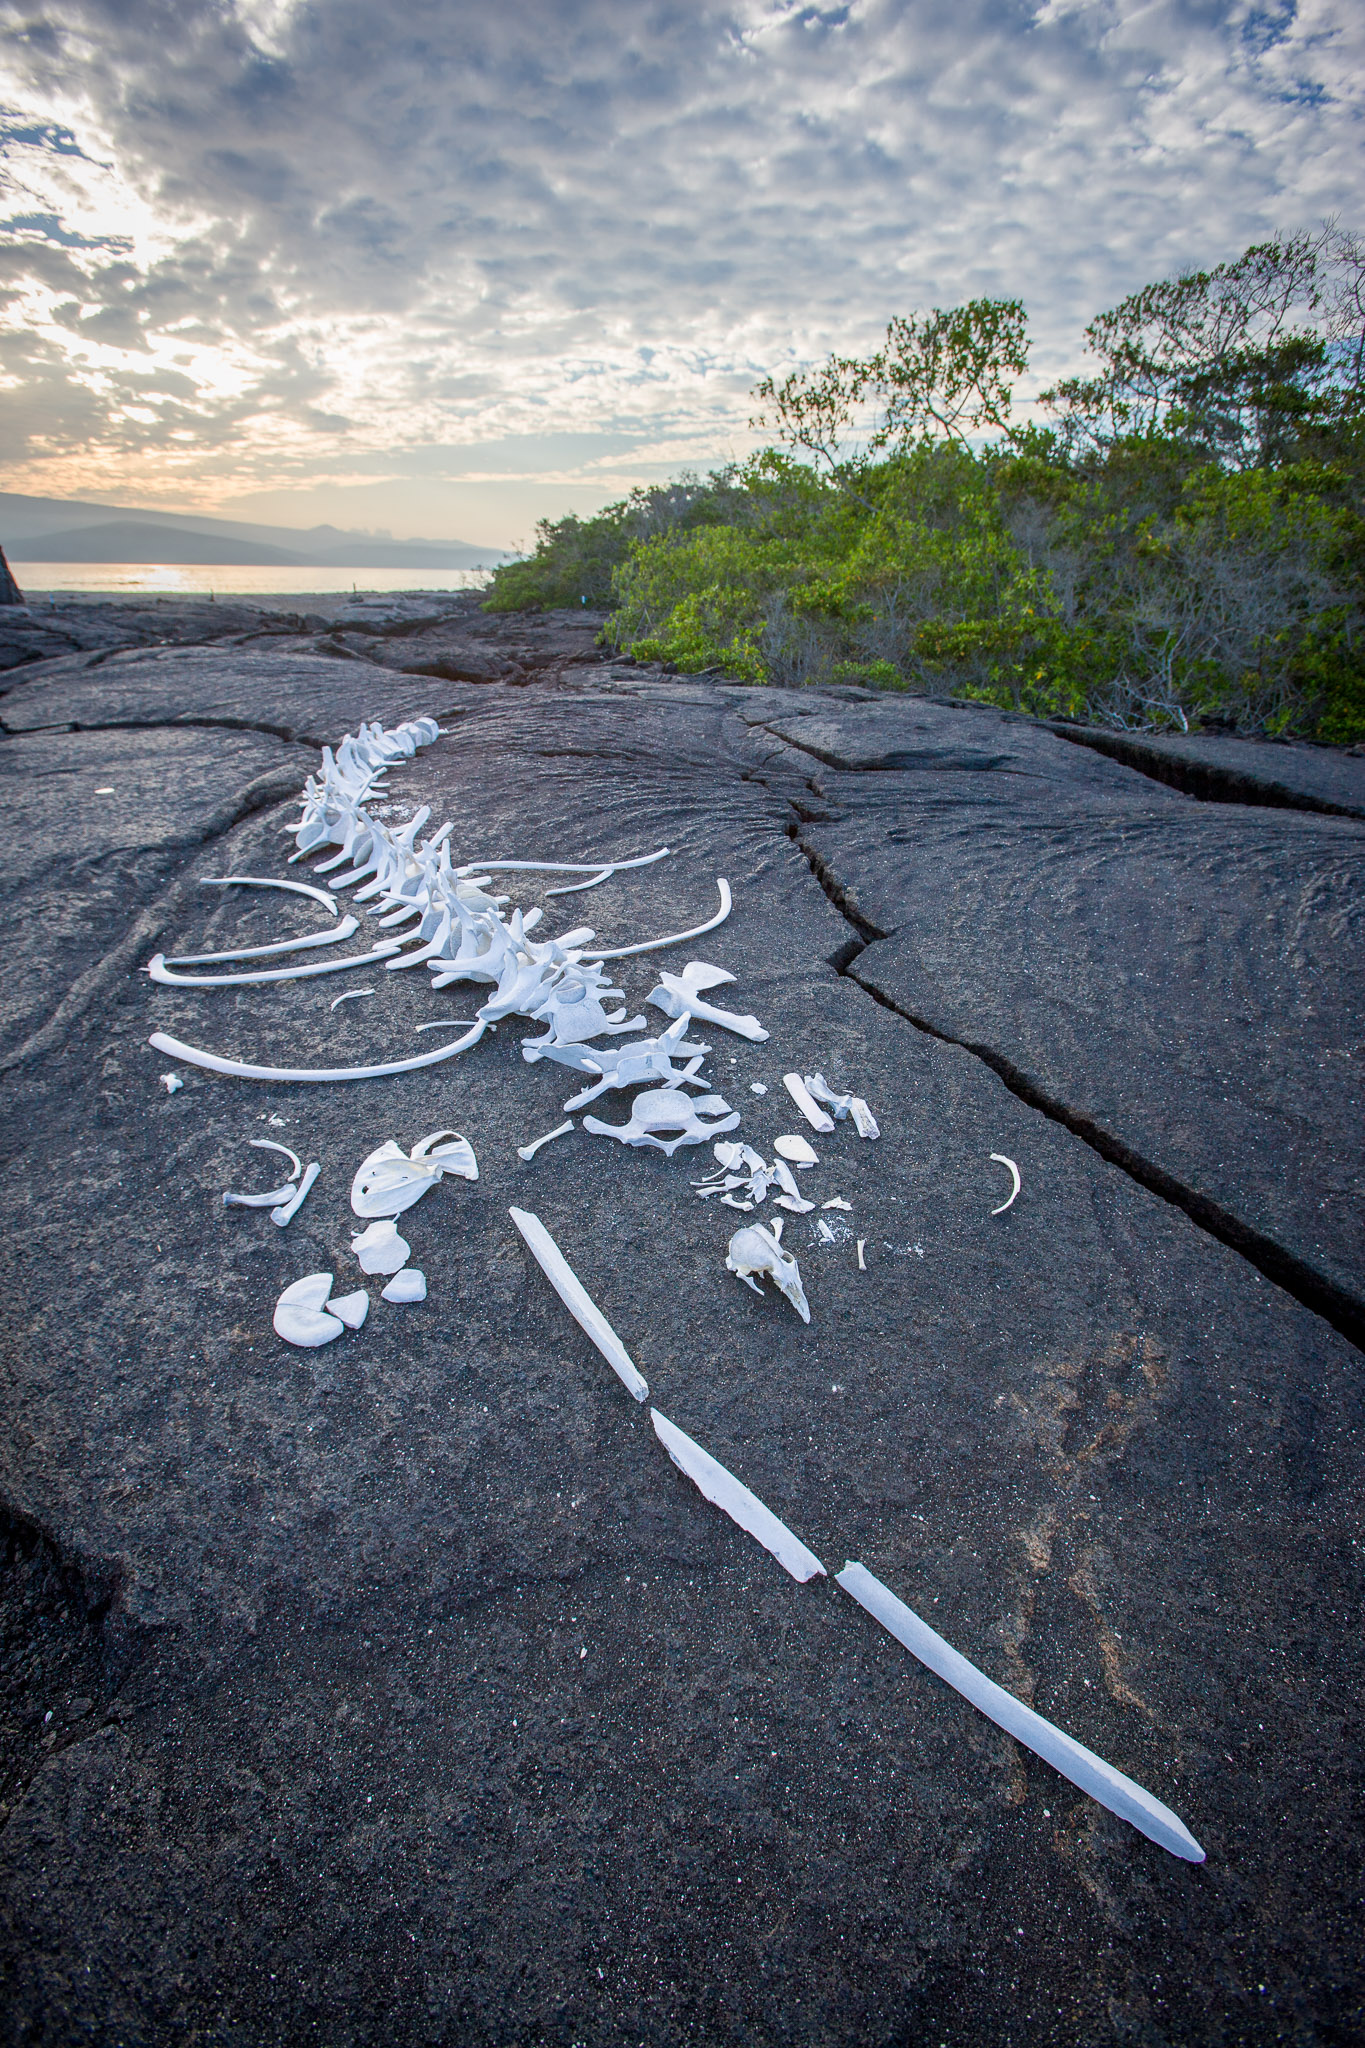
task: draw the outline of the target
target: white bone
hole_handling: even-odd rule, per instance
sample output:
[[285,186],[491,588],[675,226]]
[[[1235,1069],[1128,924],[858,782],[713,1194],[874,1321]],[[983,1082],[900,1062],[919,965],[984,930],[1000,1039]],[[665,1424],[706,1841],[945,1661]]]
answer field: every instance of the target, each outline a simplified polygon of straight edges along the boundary
[[271,1208],[290,1200],[296,1191],[291,1181],[282,1186],[263,1194],[245,1195],[227,1191],[222,1195],[223,1206],[241,1206],[255,1209],[262,1208]]
[[167,1090],[168,1094],[172,1094],[185,1086],[183,1078],[172,1072],[168,1072],[160,1077]]
[[810,1322],[810,1314],[797,1263],[793,1256],[783,1250],[779,1241],[782,1222],[778,1218],[771,1227],[762,1224],[746,1226],[731,1237],[726,1260],[726,1267],[761,1296],[762,1289],[755,1275],[768,1275],[806,1324]]
[[414,1303],[427,1299],[427,1285],[425,1275],[418,1269],[405,1267],[396,1273],[382,1291],[382,1299],[396,1303]]
[[990,1212],[991,1216],[1003,1213],[1011,1206],[1021,1190],[1022,1183],[1020,1171],[1016,1163],[1005,1155],[991,1154],[990,1159],[1007,1167],[1011,1174],[1013,1183],[1012,1190],[1006,1201]]
[[648,1386],[605,1316],[588,1295],[545,1226],[535,1214],[512,1206],[509,1215],[560,1299],[638,1402],[648,1398]]
[[296,1180],[303,1169],[299,1156],[290,1148],[276,1141],[260,1139],[248,1140],[249,1145],[255,1149],[266,1149],[288,1158],[292,1163],[291,1180]]
[[833,1109],[835,1117],[840,1120],[851,1116],[859,1136],[865,1139],[877,1139],[880,1134],[879,1127],[865,1100],[852,1094],[838,1094],[830,1088],[820,1073],[804,1077],[804,1087],[811,1097]]
[[836,1242],[836,1237],[832,1227],[821,1217],[816,1224],[816,1229],[819,1240],[826,1244],[832,1244]]
[[442,1046],[437,1052],[400,1061],[362,1067],[321,1069],[276,1068],[232,1060],[189,1046],[160,1030],[151,1034],[148,1042],[157,1049],[192,1065],[217,1073],[266,1082],[331,1082],[372,1079],[418,1070],[449,1059],[478,1041],[487,1027],[478,1022],[464,1037]]
[[[446,1028],[457,1027],[467,1029],[474,1029],[479,1020],[459,1020],[447,1018],[426,1021],[415,1026],[416,1032],[420,1033],[436,1028]],[[489,1025],[487,1029],[496,1030],[496,1025]]]
[[584,874],[600,879],[608,875],[648,866],[668,856],[672,849],[664,847],[648,855],[617,862],[560,863],[519,860],[470,862],[456,870],[462,877],[484,869],[500,872],[510,871]]
[[782,1194],[774,1199],[780,1206],[792,1213],[798,1214],[807,1213],[816,1206],[802,1197],[790,1166],[779,1155],[773,1169],[774,1180],[783,1190]]
[[359,927],[359,919],[349,914],[328,932],[260,946],[193,956],[178,956],[168,961],[168,965],[175,968],[276,955],[336,944],[352,936]]
[[362,988],[345,991],[331,1002],[330,1009],[334,1011],[340,1005],[348,1001],[373,996],[376,992],[374,988]]
[[332,916],[337,916],[338,906],[335,896],[328,890],[304,883],[288,880],[235,875],[221,878],[199,877],[201,884],[207,886],[248,886],[273,889],[304,895],[322,904]]
[[301,1348],[318,1348],[340,1336],[345,1326],[343,1321],[323,1310],[332,1288],[333,1276],[330,1272],[305,1276],[284,1289],[277,1302],[272,1321],[276,1333],[286,1341]]
[[841,1197],[835,1197],[820,1204],[822,1210],[839,1210],[852,1213],[852,1205]]
[[716,928],[728,918],[732,905],[731,893],[728,882],[723,878],[717,878],[720,906],[718,913],[710,920],[696,927],[649,941],[610,950],[594,950],[587,957],[598,960],[622,958],[683,943],[707,933]]
[[801,1134],[782,1134],[774,1140],[774,1150],[782,1158],[805,1167],[818,1164],[818,1156]]
[[785,1086],[797,1107],[813,1128],[820,1133],[831,1133],[835,1127],[833,1121],[812,1098],[801,1076],[796,1073],[789,1073],[783,1076]]
[[410,1245],[397,1232],[395,1224],[389,1218],[371,1223],[365,1231],[351,1238],[351,1246],[365,1274],[381,1273],[394,1274],[405,1265],[410,1254]]
[[279,1227],[285,1227],[298,1211],[320,1174],[320,1164],[311,1161],[288,1202],[271,1210],[271,1220]]
[[991,1719],[1109,1811],[1176,1856],[1193,1864],[1205,1861],[1205,1852],[1175,1813],[1140,1786],[990,1680],[943,1639],[860,1563],[850,1560],[836,1577],[837,1583],[928,1668]]
[[752,1082],[749,1084],[750,1092],[763,1097],[768,1091],[766,1084],[759,1082]]
[[[647,1090],[632,1101],[630,1122],[618,1126],[606,1124],[591,1115],[583,1118],[583,1128],[595,1134],[610,1136],[633,1147],[650,1146],[670,1155],[682,1144],[697,1144],[738,1125],[741,1117],[718,1095],[690,1098],[677,1089]],[[664,1129],[678,1132],[677,1136],[667,1141],[656,1134]],[[717,1119],[703,1123],[703,1114]]]
[[753,1015],[741,1015],[712,1006],[699,994],[702,989],[734,981],[735,976],[727,971],[700,961],[686,963],[681,975],[661,972],[658,985],[646,999],[649,1003],[674,1019],[686,1013],[712,1023],[754,1042],[765,1041],[769,1035]]
[[359,1329],[363,1324],[370,1308],[370,1299],[365,1290],[361,1289],[341,1297],[332,1296],[327,1303],[328,1314],[338,1317],[349,1329]]
[[[414,1146],[410,1155],[390,1139],[366,1157],[354,1176],[350,1197],[352,1211],[361,1218],[394,1217],[416,1204],[446,1173],[477,1181],[479,1169],[468,1141],[455,1132],[435,1132]],[[446,1137],[454,1141],[441,1146],[435,1141]]]
[[654,1408],[650,1420],[675,1465],[692,1481],[707,1500],[722,1509],[739,1527],[756,1539],[801,1584],[826,1571],[822,1563],[756,1495],[691,1438]]
[[862,1271],[867,1271],[864,1256],[866,1240],[860,1237],[856,1242],[858,1269]]
[[572,1119],[567,1119],[557,1127],[540,1138],[526,1145],[517,1148],[517,1156],[527,1162],[534,1158],[539,1149],[553,1140],[572,1131],[575,1127]]
[[[651,1080],[662,1082],[676,1089],[691,1085],[704,1090],[708,1084],[696,1077],[709,1047],[685,1039],[689,1020],[684,1016],[656,1039],[639,1040],[612,1050],[548,1048],[548,1056],[566,1065],[571,1062],[590,1078],[590,1083],[563,1104],[567,1113],[580,1108],[610,1090],[634,1087]],[[674,1066],[673,1054],[690,1054],[684,1066]]]
[[164,955],[159,953],[149,962],[145,971],[153,981],[161,985],[217,988],[255,985],[305,979],[352,969],[360,965],[375,967],[379,959],[398,951],[402,942],[394,939],[376,942],[369,955],[346,956],[342,959],[291,967],[220,976],[185,975],[174,973],[167,967]]

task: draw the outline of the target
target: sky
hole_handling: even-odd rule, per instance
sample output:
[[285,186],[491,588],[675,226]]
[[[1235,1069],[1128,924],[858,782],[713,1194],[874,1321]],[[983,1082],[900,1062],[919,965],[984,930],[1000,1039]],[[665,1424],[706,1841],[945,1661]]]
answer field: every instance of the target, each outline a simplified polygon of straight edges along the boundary
[[1081,363],[1085,322],[1147,281],[1227,258],[1279,229],[1365,225],[1365,6],[1352,0],[857,0],[824,6],[766,0],[117,0],[0,0],[0,488],[304,526],[317,522],[503,546],[527,544],[538,518],[591,510],[637,485],[742,457],[756,445],[751,388],[762,375],[876,345],[890,316],[990,295],[1024,300],[1033,342],[1028,394]]

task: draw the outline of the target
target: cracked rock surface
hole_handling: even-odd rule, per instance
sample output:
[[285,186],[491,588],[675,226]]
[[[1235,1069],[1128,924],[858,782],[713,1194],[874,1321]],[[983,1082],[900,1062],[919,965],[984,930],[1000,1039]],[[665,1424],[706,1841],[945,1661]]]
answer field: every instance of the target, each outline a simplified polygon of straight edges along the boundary
[[[1359,2035],[1361,1353],[1313,1295],[1314,1275],[1357,1298],[1362,1264],[1343,1217],[1350,1169],[1348,882],[1363,829],[1347,818],[1200,800],[1022,721],[935,705],[668,680],[585,652],[583,621],[478,618],[478,642],[508,681],[403,674],[363,656],[192,649],[34,674],[0,701],[1,757],[27,789],[24,889],[50,889],[23,930],[26,1053],[12,1073],[3,1188],[7,1317],[0,1492],[13,1520],[5,1615],[15,1742],[2,1827],[4,2038],[19,2041],[726,2043],[1344,2042]],[[633,1015],[662,967],[714,960],[773,1036],[758,1046],[699,1025],[708,1076],[760,1153],[799,1122],[780,1080],[794,1066],[868,1098],[883,1137],[818,1136],[803,1193],[853,1208],[786,1219],[813,1320],[740,1287],[722,1263],[737,1216],[692,1194],[711,1152],[631,1152],[577,1130],[522,1163],[515,1148],[559,1123],[575,1076],[519,1057],[524,1019],[427,1072],[346,1087],[263,1086],[194,1071],[168,1096],[150,1029],[259,1061],[350,1065],[432,1049],[427,1018],[471,1016],[482,991],[380,967],[238,991],[156,988],[138,971],[150,954],[257,944],[329,921],[303,899],[197,889],[202,872],[290,874],[273,774],[304,780],[317,739],[425,709],[447,732],[389,778],[390,818],[429,803],[461,859],[674,856],[547,907],[545,932],[588,922],[609,947],[703,921],[727,877],[735,912],[702,941],[616,965]],[[919,1667],[827,1579],[800,1586],[691,1488],[548,1286],[506,1215],[510,1203],[538,1213],[649,1379],[654,1402],[757,1492],[833,1570],[858,1557],[984,1670],[1177,1809],[1209,1854],[1184,1866],[1081,1796]],[[289,1350],[270,1330],[280,1288],[314,1270],[358,1287],[348,1187],[365,1153],[449,1125],[471,1138],[481,1179],[444,1182],[401,1219],[429,1298],[389,1307],[320,1353]],[[322,1162],[321,1178],[289,1228],[221,1204],[222,1189],[271,1185],[260,1135]],[[1188,1185],[1284,1257],[1280,1279],[1175,1199]],[[991,1154],[1018,1161],[1024,1190],[1004,1216]],[[89,878],[148,866],[87,912]],[[40,960],[60,916],[87,950]],[[117,811],[86,813],[88,780],[118,787]]]

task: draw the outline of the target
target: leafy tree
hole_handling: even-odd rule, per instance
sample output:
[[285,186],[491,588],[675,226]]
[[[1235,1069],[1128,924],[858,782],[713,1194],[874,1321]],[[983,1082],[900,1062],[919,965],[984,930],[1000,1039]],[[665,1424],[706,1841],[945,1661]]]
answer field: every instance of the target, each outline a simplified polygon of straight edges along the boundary
[[933,309],[924,317],[892,318],[883,347],[864,359],[832,355],[817,370],[792,372],[779,386],[771,377],[762,380],[753,394],[769,408],[753,416],[752,425],[773,430],[788,446],[804,450],[832,469],[838,467],[849,432],[862,421],[869,452],[906,447],[921,437],[938,435],[960,444],[986,428],[1006,429],[1014,380],[1026,370],[1028,351],[1025,309],[1020,301],[979,299],[950,310]]

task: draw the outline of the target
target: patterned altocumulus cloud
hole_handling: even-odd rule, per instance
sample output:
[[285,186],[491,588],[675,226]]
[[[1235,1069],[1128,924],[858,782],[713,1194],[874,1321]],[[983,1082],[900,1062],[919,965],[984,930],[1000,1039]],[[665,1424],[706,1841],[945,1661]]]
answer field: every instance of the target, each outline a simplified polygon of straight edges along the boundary
[[1365,14],[1349,0],[859,0],[824,7],[763,0],[558,0],[555,6],[433,0],[2,0],[0,459],[9,488],[227,508],[471,507],[590,505],[632,481],[746,449],[750,386],[765,371],[873,342],[891,313],[992,292],[1026,300],[1041,374],[1074,364],[1085,319],[1141,283],[1334,213],[1359,225]]

